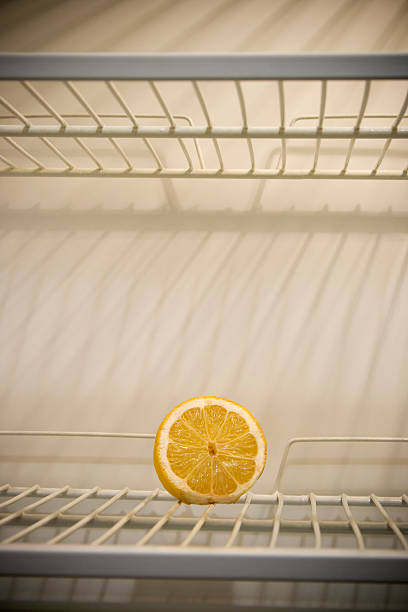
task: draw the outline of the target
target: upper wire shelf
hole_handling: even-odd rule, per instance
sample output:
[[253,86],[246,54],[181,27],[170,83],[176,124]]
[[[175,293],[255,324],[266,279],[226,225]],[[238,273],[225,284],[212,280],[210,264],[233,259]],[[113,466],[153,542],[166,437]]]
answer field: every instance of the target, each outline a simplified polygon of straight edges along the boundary
[[[198,178],[407,179],[408,172],[406,143],[408,136],[407,119],[408,91],[400,89],[394,113],[371,108],[375,83],[408,80],[408,55],[321,55],[281,56],[250,54],[198,55],[168,54],[140,55],[73,54],[0,54],[0,78],[4,86],[0,101],[3,111],[0,117],[0,176]],[[329,112],[329,98],[338,95],[331,90],[340,79],[354,83],[355,113]],[[255,102],[247,90],[247,82],[266,82],[269,87]],[[358,146],[368,142],[376,144],[376,152],[366,161]],[[323,149],[334,144],[342,150],[328,164]],[[272,109],[272,115],[259,123],[256,115],[268,107]],[[213,93],[207,92],[207,82],[228,87]],[[99,84],[96,91],[84,86],[83,81]],[[306,148],[309,155],[298,156],[299,144]],[[187,99],[192,113],[180,112]],[[102,105],[115,108],[115,112],[103,110]],[[180,96],[180,83],[188,85]],[[219,116],[219,107],[224,107],[223,117]],[[146,105],[152,112],[139,111]],[[315,113],[303,112],[313,107]],[[341,99],[336,107],[343,109]],[[294,83],[300,92],[293,91]]]

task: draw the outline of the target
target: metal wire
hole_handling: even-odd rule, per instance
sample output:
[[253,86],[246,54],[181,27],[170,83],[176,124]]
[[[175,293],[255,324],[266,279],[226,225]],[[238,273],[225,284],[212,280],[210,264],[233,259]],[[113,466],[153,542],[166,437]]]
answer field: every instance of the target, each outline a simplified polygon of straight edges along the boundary
[[[243,133],[248,132],[248,125],[247,114],[244,96],[241,85],[240,81],[235,81],[235,86],[237,91],[240,108],[242,116],[243,124]],[[250,172],[254,172],[255,168],[255,159],[253,146],[250,138],[246,138],[249,152],[250,161],[251,163]]]
[[[355,124],[354,129],[357,134],[364,116],[368,101],[370,92],[371,84],[370,80],[365,82],[362,100],[359,113]],[[356,138],[356,134],[351,140],[349,146],[346,156],[345,163],[343,168],[343,172],[346,172],[350,161]]]
[[139,546],[144,546],[161,528],[169,519],[174,512],[178,509],[181,504],[181,501],[177,501],[167,512],[164,516],[160,518],[157,522],[143,537],[139,539],[136,545]]
[[321,548],[321,535],[318,517],[317,512],[316,495],[314,493],[310,493],[310,500],[312,516],[312,524],[315,540],[315,548]]
[[30,92],[33,97],[59,122],[62,127],[67,127],[67,122],[63,118],[51,104],[36,90],[32,84],[27,81],[21,81],[21,83],[26,90]]
[[129,488],[124,488],[115,495],[110,499],[67,529],[63,531],[53,538],[48,540],[47,544],[55,544],[65,539],[73,533],[77,531],[83,527],[91,521],[100,513],[112,505],[117,501],[127,494]]
[[214,508],[214,504],[210,504],[199,518],[191,531],[181,544],[181,547],[187,547],[191,542],[195,536],[203,526],[208,516]]
[[116,533],[128,522],[142,509],[152,500],[156,497],[159,492],[159,489],[155,489],[152,493],[145,498],[142,502],[138,504],[129,512],[125,515],[106,532],[92,542],[90,543],[93,545],[100,545],[106,541]]
[[234,524],[232,532],[225,546],[230,547],[232,546],[237,536],[242,524],[244,517],[251,502],[252,498],[252,494],[250,492],[246,494],[246,500],[244,505]]
[[382,505],[378,497],[374,493],[371,496],[372,501],[386,520],[390,528],[394,533],[403,547],[403,549],[408,550],[408,543],[406,539],[393,519],[385,509]]
[[[170,124],[170,128],[173,129],[176,127],[173,117],[163,97],[155,83],[153,81],[149,81],[149,84],[153,92]],[[181,138],[177,138],[181,148],[187,160],[188,166],[188,170],[191,171],[193,170],[193,163],[185,145]]]
[[[0,525],[3,525],[9,522],[18,518],[25,513],[30,511],[46,502],[51,500],[58,496],[62,493],[69,489],[68,485],[63,487],[56,490],[45,497],[38,500],[28,505],[17,511],[11,513],[7,516],[2,518],[0,521]],[[27,491],[26,495],[30,494],[31,490]],[[17,502],[17,499],[12,500]],[[35,490],[36,487],[32,488]]]
[[321,138],[320,134],[322,130],[324,118],[326,104],[327,94],[327,81],[323,80],[321,83],[320,109],[318,124],[317,128],[319,135],[316,141],[316,145],[314,158],[313,165],[311,171],[313,174],[315,171],[317,166],[319,155],[321,142]]
[[[392,130],[395,134],[399,125],[403,118],[408,107],[408,90],[405,99],[397,116],[392,125]],[[393,139],[393,136],[390,136],[386,141],[384,145],[383,149],[377,162],[372,172],[376,174],[383,161],[386,154]]]
[[278,504],[273,523],[273,528],[270,541],[269,548],[275,548],[276,544],[279,533],[280,527],[281,517],[283,510],[284,500],[283,495],[279,492],[277,492]]
[[7,142],[15,149],[34,163],[37,167],[41,169],[45,166],[36,158],[27,151],[20,145],[15,142],[12,138],[8,137],[4,137],[4,140]]
[[56,518],[64,512],[66,512],[76,505],[92,496],[98,489],[98,487],[95,487],[84,493],[79,497],[68,503],[64,505],[54,512],[48,514],[44,517],[33,524],[2,541],[3,544],[9,544],[18,540],[28,535],[32,532],[47,524]]
[[357,541],[358,548],[362,550],[365,548],[364,541],[363,537],[356,521],[353,516],[348,503],[347,495],[344,492],[341,497],[342,501],[342,504],[348,520],[355,536]]

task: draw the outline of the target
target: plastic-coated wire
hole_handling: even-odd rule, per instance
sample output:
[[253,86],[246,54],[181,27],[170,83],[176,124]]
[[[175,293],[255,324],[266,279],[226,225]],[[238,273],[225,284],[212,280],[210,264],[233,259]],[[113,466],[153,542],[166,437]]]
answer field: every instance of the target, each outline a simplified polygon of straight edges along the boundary
[[181,504],[181,500],[178,500],[158,522],[141,538],[140,538],[136,544],[138,546],[142,546],[146,544],[161,528],[168,520],[170,517],[177,509]]
[[[105,81],[106,85],[122,108],[133,125],[134,129],[137,130],[139,125],[135,117],[127,103],[124,98],[117,89],[111,81]],[[143,141],[151,153],[158,167],[158,169],[162,169],[163,166],[157,153],[154,149],[150,142],[147,138],[142,138]],[[132,166],[131,162],[127,162],[130,169]],[[113,146],[119,146],[115,142]]]
[[199,531],[204,524],[207,518],[207,516],[211,513],[214,508],[214,504],[210,504],[199,518],[194,526],[190,532],[181,544],[182,548],[188,546]]
[[157,488],[141,502],[125,515],[106,532],[99,537],[94,540],[91,544],[95,546],[103,543],[122,528],[129,521],[144,507],[152,500],[156,497],[160,490]]
[[343,507],[346,515],[354,534],[357,541],[358,548],[362,550],[365,548],[364,540],[358,525],[352,514],[352,513],[349,507],[347,496],[344,492],[341,497]]
[[114,97],[126,114],[126,115],[130,120],[136,130],[138,128],[138,124],[136,120],[134,115],[126,102],[115,86],[111,81],[105,81],[105,83],[111,92]]
[[22,154],[35,164],[38,168],[43,169],[44,165],[40,162],[20,145],[15,142],[12,138],[8,137],[4,137],[4,140],[10,144],[11,146]]
[[278,506],[275,515],[274,519],[272,532],[269,546],[273,549],[276,545],[277,539],[279,534],[281,517],[283,510],[284,500],[283,495],[279,492],[277,492]]
[[394,533],[402,545],[405,550],[408,550],[408,543],[406,539],[395,522],[386,510],[385,510],[377,496],[374,494],[370,495],[372,501],[386,520],[389,527]]
[[36,90],[32,84],[26,81],[20,81],[21,85],[28,91],[29,91],[34,98],[59,122],[62,127],[66,127],[67,123],[51,104]]
[[[325,110],[327,94],[327,81],[323,80],[321,83],[321,89],[320,106],[319,119],[317,128],[319,134],[321,131],[323,126]],[[311,171],[313,174],[315,171],[317,166],[319,155],[321,143],[321,138],[320,133],[316,141],[316,145],[313,165]]]
[[18,540],[24,537],[30,533],[38,529],[58,517],[62,513],[67,511],[76,505],[88,498],[95,493],[98,489],[98,487],[94,487],[79,497],[61,507],[56,511],[51,513],[24,529],[18,532],[12,536],[6,539],[1,542],[3,544],[9,544]]
[[[285,127],[285,106],[284,89],[284,85],[283,81],[278,81],[277,85],[278,85],[279,104],[280,116],[280,128],[284,133]],[[281,172],[284,172],[286,165],[286,141],[283,137],[281,140]]]
[[[171,129],[176,127],[173,116],[168,107],[162,95],[156,85],[153,81],[149,81],[149,84],[153,92],[161,107],[169,122]],[[181,148],[187,160],[189,171],[193,170],[193,164],[190,156],[182,139],[181,138],[177,138]]]
[[77,100],[89,114],[94,120],[98,126],[98,127],[102,128],[103,124],[100,118],[84,97],[74,85],[69,81],[63,81],[64,84]]
[[84,143],[82,139],[78,137],[74,138],[75,142],[82,148],[97,166],[99,170],[103,170],[104,168],[100,161],[98,159],[85,143]]
[[15,512],[11,513],[7,516],[2,518],[0,521],[0,525],[3,525],[19,517],[23,514],[33,509],[58,496],[63,493],[69,489],[69,485],[67,485],[51,493],[47,496],[36,501],[28,505]]
[[290,449],[293,445],[301,443],[325,443],[329,442],[334,443],[352,443],[356,442],[367,443],[367,442],[374,443],[395,443],[408,443],[408,437],[398,437],[352,436],[321,436],[313,437],[303,437],[293,438],[289,440],[284,449],[282,455],[276,478],[274,483],[273,490],[278,490],[285,470]]
[[233,544],[238,534],[242,524],[242,522],[252,499],[252,495],[250,492],[246,494],[246,500],[244,505],[234,524],[231,534],[225,546],[226,547],[231,547]]
[[13,164],[3,156],[1,154],[0,156],[0,160],[4,163],[11,169],[15,168],[16,166]]
[[91,521],[96,517],[98,513],[102,512],[106,509],[112,505],[118,500],[128,493],[128,488],[124,488],[115,495],[110,499],[67,529],[63,531],[53,538],[47,541],[47,544],[55,544],[65,539],[70,535]]
[[[192,84],[197,96],[200,105],[207,123],[208,129],[211,130],[213,126],[204,98],[197,82],[192,80]],[[224,164],[220,148],[218,142],[216,138],[211,138],[215,149],[219,164],[219,170],[222,172],[224,169]]]
[[317,512],[316,496],[314,493],[310,493],[310,499],[312,518],[312,524],[315,540],[315,548],[321,548],[321,534]]
[[0,430],[0,436],[41,436],[48,437],[52,436],[61,437],[99,437],[103,438],[107,437],[120,438],[143,438],[154,439],[156,434],[142,433],[116,432],[107,432],[65,431],[43,430],[23,431],[25,430]]
[[[406,111],[408,106],[408,90],[406,96],[406,97],[396,118],[392,125],[392,130],[396,131],[400,123],[404,117]],[[394,137],[390,136],[386,141],[384,145],[383,149],[377,162],[372,172],[374,174],[376,174],[379,168],[382,163],[392,141]]]
[[0,103],[4,106],[16,117],[26,126],[24,127],[29,127],[32,125],[31,124],[26,117],[22,114],[4,98],[5,97],[0,96]]
[[47,138],[45,137],[41,137],[40,140],[49,148],[54,152],[56,156],[60,159],[66,164],[68,168],[72,169],[74,166],[64,154]]
[[[31,487],[26,489],[25,489],[20,493],[15,496],[14,496],[7,500],[0,503],[0,509],[5,507],[29,495],[34,492],[35,492],[39,489],[39,485],[35,485]],[[2,488],[2,490],[9,488],[9,486],[5,484]]]
[[133,167],[132,163],[122,148],[116,141],[114,138],[108,138],[108,139],[125,162],[130,171]]
[[[367,105],[369,97],[371,85],[371,81],[367,80],[365,83],[362,100],[359,113],[354,127],[356,134],[360,128],[361,123],[364,117],[364,115]],[[344,174],[347,170],[355,143],[356,135],[351,139],[349,146],[346,156],[345,163],[343,169]]]
[[[254,505],[279,505],[278,491],[272,494],[252,494],[252,499],[251,503]],[[319,506],[342,506],[342,499],[341,495],[316,495],[316,500]],[[285,504],[289,506],[305,506],[309,505],[310,501],[309,495],[305,494],[301,495],[285,495]],[[349,495],[347,499],[350,506],[370,506],[372,503],[370,496],[366,495]],[[401,496],[389,497],[377,496],[383,506],[392,507],[399,507],[404,506]],[[15,487],[8,484],[2,486],[0,490],[3,496],[13,497],[28,490],[24,487]],[[151,490],[140,490],[128,489],[127,500],[142,500],[151,493]],[[100,488],[92,497],[96,499],[109,499],[114,495],[118,493],[118,490]],[[90,489],[76,488],[72,487],[63,494],[64,497],[78,497]],[[57,490],[56,488],[47,488],[36,485],[35,494],[38,497],[44,497]],[[175,499],[168,493],[164,491],[160,491],[157,497],[158,501],[172,502]],[[236,503],[241,504],[245,503],[245,498],[243,495]],[[131,433],[129,437],[135,437]]]
[[[235,81],[235,86],[237,91],[240,108],[242,116],[243,124],[243,130],[245,133],[248,129],[247,111],[246,110],[245,100],[242,89],[240,81]],[[255,159],[253,147],[251,139],[247,137],[247,141],[250,159],[251,165],[250,171],[253,172],[255,169]]]

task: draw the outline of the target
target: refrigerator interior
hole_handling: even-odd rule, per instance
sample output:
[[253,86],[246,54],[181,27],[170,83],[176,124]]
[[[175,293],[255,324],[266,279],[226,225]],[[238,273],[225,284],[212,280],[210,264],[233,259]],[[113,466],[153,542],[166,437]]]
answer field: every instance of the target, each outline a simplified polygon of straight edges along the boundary
[[[226,169],[241,169],[241,178],[145,177],[157,163],[155,151],[165,168],[181,170],[220,169],[220,156],[212,139],[178,141],[174,138],[152,139],[154,151],[139,140],[83,137],[83,144],[50,138],[61,157],[44,140],[16,138],[31,158],[3,139],[0,152],[4,171],[10,161],[27,176],[1,176],[0,242],[1,430],[154,433],[166,413],[183,399],[203,395],[226,396],[248,407],[262,425],[268,444],[268,462],[250,503],[216,507],[193,543],[210,548],[227,545],[237,517],[245,510],[234,547],[268,547],[280,501],[275,488],[287,497],[282,520],[308,522],[307,530],[287,523],[274,545],[307,550],[317,544],[337,550],[359,547],[355,532],[334,534],[324,522],[347,521],[347,504],[338,496],[363,497],[369,503],[350,507],[357,522],[377,521],[377,530],[364,535],[367,548],[393,550],[403,547],[395,530],[379,528],[384,516],[369,495],[402,500],[386,510],[407,534],[407,442],[300,442],[292,445],[282,475],[278,468],[289,439],[325,436],[407,438],[408,288],[408,223],[407,218],[406,139],[393,139],[383,157],[385,139],[348,139],[291,139],[282,146],[282,139],[223,139],[219,144]],[[4,3],[1,51],[25,52],[406,52],[407,2],[206,2],[91,2]],[[234,580],[1,577],[1,606],[18,609],[197,609],[230,610],[239,607],[287,609],[407,609],[407,584]],[[14,511],[58,490],[64,500],[50,501],[36,512],[52,513],[72,499],[64,488],[69,485],[78,496],[98,485],[103,491],[77,506],[77,516],[88,516],[118,492],[118,500],[103,514],[124,515],[160,486],[152,462],[153,438],[1,437],[1,482],[12,485],[15,496],[38,484],[10,508]],[[325,128],[348,128],[358,119],[367,89],[364,81],[329,81],[323,97],[321,81],[284,82],[284,107],[277,82],[243,82],[239,91],[233,81],[198,83],[215,125],[281,126],[283,107],[285,125],[314,130],[323,116]],[[35,126],[46,110],[32,88],[71,124],[88,126],[90,113],[74,93],[79,92],[104,124],[116,128],[130,124],[115,92],[130,103],[139,125],[167,129],[170,120],[153,89],[145,82],[113,82],[115,90],[100,82],[74,82],[70,92],[62,82],[32,82],[31,90],[17,82],[1,83],[1,93],[13,108],[1,107],[2,125],[16,125],[15,108]],[[360,128],[391,127],[404,105],[407,81],[372,81]],[[206,117],[192,82],[159,82],[156,87],[179,128],[206,124]],[[179,547],[205,508],[176,507],[172,524],[152,537],[152,545]],[[139,511],[140,523],[118,534],[118,544],[135,543],[175,502],[160,494]],[[114,520],[100,518],[74,533],[69,542],[77,545],[102,537]],[[318,175],[342,169],[350,153],[346,172],[389,172],[394,178],[333,179]],[[56,530],[50,526],[32,533],[27,542],[49,540],[71,525],[66,518]],[[336,505],[318,504],[319,531],[311,493],[341,499]],[[285,170],[314,171],[314,177],[279,178],[285,153]],[[246,177],[255,159],[255,167],[278,172],[273,178]],[[58,176],[35,176],[38,161]],[[69,160],[84,176],[66,176]],[[98,162],[121,177],[102,176]],[[125,173],[129,159],[142,176]],[[4,526],[6,540],[22,527]],[[146,495],[119,496],[126,487]],[[269,496],[266,504],[256,502],[256,495]],[[398,126],[408,127],[405,110]],[[263,522],[251,532],[250,520]]]

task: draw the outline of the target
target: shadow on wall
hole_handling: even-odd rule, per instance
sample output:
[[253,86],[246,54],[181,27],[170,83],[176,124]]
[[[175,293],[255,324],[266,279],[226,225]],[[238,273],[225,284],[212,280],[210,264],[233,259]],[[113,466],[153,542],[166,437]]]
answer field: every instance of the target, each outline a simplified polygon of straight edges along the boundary
[[[82,4],[74,0],[66,2],[36,1],[34,11],[32,2],[27,0],[19,2],[2,2],[2,49],[13,51],[166,51],[280,51],[358,50],[367,51],[399,50],[406,40],[406,21],[408,13],[406,2],[390,1],[386,3],[372,2],[346,0],[326,3],[313,0],[306,3],[299,0],[251,1],[211,0],[206,2],[175,0],[152,0],[148,4],[129,0],[90,0]],[[361,36],[353,37],[350,33],[358,32],[359,27],[362,31]],[[368,21],[371,28],[365,28]]]

